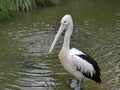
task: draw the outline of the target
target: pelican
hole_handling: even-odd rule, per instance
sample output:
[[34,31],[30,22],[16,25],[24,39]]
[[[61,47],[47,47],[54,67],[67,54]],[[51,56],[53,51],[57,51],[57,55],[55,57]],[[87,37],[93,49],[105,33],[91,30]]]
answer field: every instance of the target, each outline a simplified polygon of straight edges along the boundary
[[61,24],[59,29],[49,50],[49,53],[51,53],[58,39],[64,30],[65,32],[64,41],[61,49],[59,53],[59,58],[62,65],[66,71],[67,71],[71,74],[78,80],[81,82],[84,78],[87,78],[92,80],[98,83],[101,83],[101,79],[100,75],[101,77],[100,69],[97,63],[92,57],[85,53],[75,48],[70,49],[70,38],[72,34],[73,30],[73,21],[71,15],[67,14],[64,16],[63,16],[61,20]]

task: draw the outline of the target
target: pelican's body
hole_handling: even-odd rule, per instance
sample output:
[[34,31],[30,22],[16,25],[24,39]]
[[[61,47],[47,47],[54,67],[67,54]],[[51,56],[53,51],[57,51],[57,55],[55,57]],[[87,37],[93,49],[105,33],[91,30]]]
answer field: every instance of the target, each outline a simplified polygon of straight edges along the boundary
[[83,79],[85,77],[93,80],[99,83],[101,82],[100,75],[101,75],[100,73],[100,69],[98,65],[90,56],[83,52],[75,48],[70,49],[70,38],[72,34],[73,28],[73,23],[72,19],[70,15],[66,15],[62,18],[61,23],[61,25],[50,48],[49,53],[51,52],[55,45],[55,44],[57,41],[59,37],[64,30],[66,30],[65,36],[64,39],[63,45],[59,54],[59,58],[62,65],[66,70],[79,80],[81,81],[81,79]]
[[59,54],[59,58],[61,63],[66,70],[78,79],[81,80],[79,79],[83,79],[84,75],[83,77],[82,73],[77,71],[77,67],[76,67],[71,59],[73,56],[74,58],[74,54],[73,54],[71,49],[69,52],[70,53],[65,53],[65,52],[62,48]]

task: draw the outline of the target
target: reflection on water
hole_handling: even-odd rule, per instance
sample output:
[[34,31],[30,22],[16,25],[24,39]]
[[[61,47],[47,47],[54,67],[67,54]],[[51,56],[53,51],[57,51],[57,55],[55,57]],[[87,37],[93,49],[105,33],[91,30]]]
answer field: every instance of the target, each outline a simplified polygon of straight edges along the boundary
[[99,85],[91,81],[84,82],[84,86],[86,90],[120,90],[120,50],[119,52],[120,46],[120,11],[119,0],[113,1],[115,0],[107,0],[103,1],[90,0],[92,1],[85,0],[77,1],[73,1],[69,2],[65,1],[67,3],[64,5],[55,7],[39,9],[32,12],[26,16],[24,15],[18,16],[19,18],[16,17],[15,20],[10,21],[3,23],[0,29],[0,90],[60,90],[64,89],[65,90],[69,90],[67,83],[66,85],[66,80],[73,77],[65,71],[58,60],[57,55],[61,47],[63,41],[64,35],[60,38],[52,54],[48,54],[49,47],[59,26],[60,18],[66,13],[72,14],[74,21],[74,30],[73,35],[71,39],[71,46],[83,50],[88,53],[96,59],[100,66],[102,70],[102,85]]
[[[1,79],[1,83],[3,83],[3,86],[2,84],[0,85],[1,89],[30,89],[30,88],[34,89],[34,86],[36,89],[40,89],[44,88],[51,90],[51,85],[53,86],[57,84],[53,82],[55,78],[51,77],[51,69],[45,59],[46,59],[48,55],[47,55],[49,39],[50,38],[48,30],[50,28],[43,27],[43,29],[41,25],[37,25],[41,27],[40,28],[36,27],[34,29],[32,24],[32,27],[28,28],[29,27],[21,27],[20,30],[16,31],[10,32],[8,34],[13,41],[11,41],[15,43],[14,44],[12,47],[13,51],[15,51],[14,53],[3,53],[1,52],[1,68],[1,76],[0,74]],[[16,50],[14,50],[14,47],[18,47],[17,48]],[[10,44],[9,42],[8,46]],[[16,29],[18,29],[17,27]],[[41,30],[43,31],[40,31]],[[15,46],[16,45],[18,46]]]

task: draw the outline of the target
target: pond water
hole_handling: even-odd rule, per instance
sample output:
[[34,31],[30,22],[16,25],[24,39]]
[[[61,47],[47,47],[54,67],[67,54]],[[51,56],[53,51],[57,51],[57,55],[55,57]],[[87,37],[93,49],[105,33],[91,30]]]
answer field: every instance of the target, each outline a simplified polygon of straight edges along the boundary
[[37,8],[34,10],[20,14],[10,20],[6,22],[0,23],[0,90],[70,90],[66,82],[70,78],[75,78],[65,71],[61,65],[58,59],[58,54],[63,42],[64,35],[62,35],[56,45],[54,50],[53,50],[52,54],[48,54],[48,50],[59,27],[61,18],[64,15],[68,13],[72,15],[74,22],[74,29],[73,34],[71,40],[71,47],[74,47],[78,49],[86,52],[94,58],[98,63],[101,69],[102,77],[102,84],[100,85],[90,80],[86,81],[83,83],[85,90],[120,90],[120,0],[73,0],[69,1],[63,1],[59,6],[42,8]]

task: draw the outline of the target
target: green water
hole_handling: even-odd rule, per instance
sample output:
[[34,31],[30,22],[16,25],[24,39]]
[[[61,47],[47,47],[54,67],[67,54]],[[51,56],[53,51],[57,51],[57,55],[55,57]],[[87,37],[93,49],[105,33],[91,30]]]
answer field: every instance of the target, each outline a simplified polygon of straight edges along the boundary
[[74,78],[68,73],[64,70],[59,61],[57,56],[62,45],[64,36],[63,34],[57,43],[53,52],[49,56],[48,52],[49,48],[58,29],[60,24],[61,17],[67,13],[71,14],[73,18],[74,22],[74,29],[73,34],[71,40],[71,46],[84,51],[91,55],[98,63],[101,69],[102,77],[102,84],[100,85],[90,80],[86,81],[83,83],[85,90],[120,90],[120,0],[73,0],[69,1],[65,1],[58,6],[45,8],[38,8],[29,12],[23,13],[12,19],[6,22],[0,23],[0,90],[70,90],[66,82],[70,78]]

